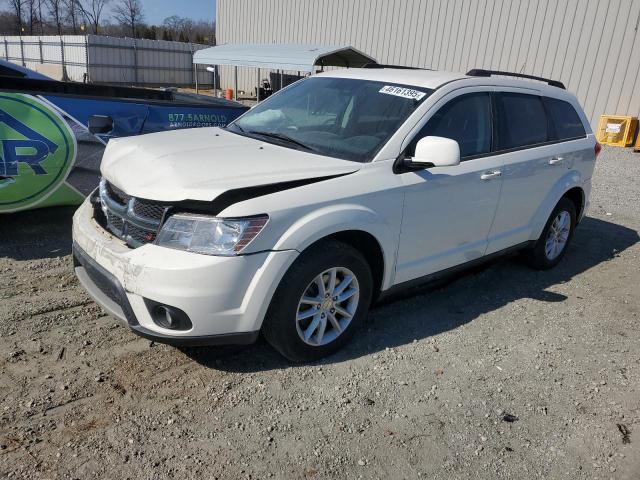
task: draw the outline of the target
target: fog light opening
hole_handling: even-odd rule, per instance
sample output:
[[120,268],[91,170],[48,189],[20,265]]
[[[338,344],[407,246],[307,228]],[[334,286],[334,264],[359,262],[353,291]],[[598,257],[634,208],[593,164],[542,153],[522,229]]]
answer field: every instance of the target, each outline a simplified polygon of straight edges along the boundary
[[175,329],[178,325],[178,320],[175,318],[170,309],[164,306],[157,306],[156,309],[156,315],[158,323],[159,323],[166,328],[171,329]]
[[168,305],[162,304],[146,299],[145,300],[153,321],[160,327],[171,330],[188,330],[192,328],[192,324],[186,313],[179,309]]

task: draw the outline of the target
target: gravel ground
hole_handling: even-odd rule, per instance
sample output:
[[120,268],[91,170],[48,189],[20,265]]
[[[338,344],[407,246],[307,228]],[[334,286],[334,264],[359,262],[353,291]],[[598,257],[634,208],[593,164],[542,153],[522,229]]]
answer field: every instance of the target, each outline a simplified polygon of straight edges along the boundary
[[0,478],[219,478],[286,479],[355,478],[598,478],[640,479],[640,243],[640,154],[605,148],[595,171],[591,211],[579,228],[565,260],[552,272],[534,272],[512,257],[460,277],[443,287],[426,291],[375,308],[357,340],[341,353],[313,365],[291,366],[262,342],[244,349],[207,349],[181,350],[139,339],[95,306],[72,275],[69,209],[53,209],[1,217],[0,235]]

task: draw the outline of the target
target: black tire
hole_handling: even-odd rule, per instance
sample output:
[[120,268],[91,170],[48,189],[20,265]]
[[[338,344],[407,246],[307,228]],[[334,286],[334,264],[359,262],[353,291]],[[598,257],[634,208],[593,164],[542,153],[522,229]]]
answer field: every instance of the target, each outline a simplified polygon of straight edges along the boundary
[[[525,252],[525,258],[530,267],[539,270],[547,270],[556,266],[562,259],[568,250],[577,223],[575,206],[572,201],[566,198],[562,198],[558,203],[552,212],[539,238],[533,247]],[[563,249],[555,258],[550,259],[545,252],[545,245],[554,221],[558,216],[563,211],[568,213],[570,218],[570,227],[568,237]]]
[[[264,337],[276,350],[289,360],[296,362],[313,361],[331,354],[339,350],[350,340],[354,333],[361,325],[366,317],[371,302],[373,281],[370,267],[361,253],[349,245],[338,241],[328,240],[311,246],[303,252],[285,274],[271,301],[262,330]],[[298,305],[303,294],[314,279],[323,272],[334,267],[348,268],[354,275],[358,283],[359,297],[355,313],[346,327],[333,341],[324,345],[314,346],[304,342],[298,333],[297,324]]]

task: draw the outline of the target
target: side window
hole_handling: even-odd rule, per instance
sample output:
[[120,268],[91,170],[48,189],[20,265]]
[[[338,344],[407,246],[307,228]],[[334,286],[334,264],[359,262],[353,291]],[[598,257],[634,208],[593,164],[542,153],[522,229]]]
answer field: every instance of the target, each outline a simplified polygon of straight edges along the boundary
[[584,137],[586,133],[584,126],[573,106],[568,102],[556,99],[544,97],[544,101],[553,123],[557,140],[565,140]]
[[409,155],[414,155],[416,142],[425,136],[438,136],[453,139],[459,143],[461,158],[482,154],[490,152],[492,131],[491,122],[491,105],[489,93],[473,93],[459,96],[444,105],[432,116],[412,141],[407,151]]
[[540,97],[533,95],[503,92],[497,95],[497,110],[498,120],[497,124],[498,138],[498,150],[504,150],[540,144],[549,141],[548,122],[544,106]]

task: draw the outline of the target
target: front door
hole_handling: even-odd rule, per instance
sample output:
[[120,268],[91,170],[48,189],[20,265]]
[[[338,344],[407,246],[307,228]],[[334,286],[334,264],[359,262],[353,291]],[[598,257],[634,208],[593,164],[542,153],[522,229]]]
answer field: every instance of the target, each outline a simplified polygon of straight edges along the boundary
[[459,143],[461,154],[461,164],[450,167],[435,167],[421,171],[401,173],[405,187],[404,207],[397,262],[395,283],[401,283],[479,258],[485,254],[489,234],[500,197],[502,177],[500,156],[491,156],[492,130],[491,98],[489,92],[476,91],[442,99],[442,105],[413,139],[406,152],[410,156],[418,140],[426,136],[437,136],[451,138]]

